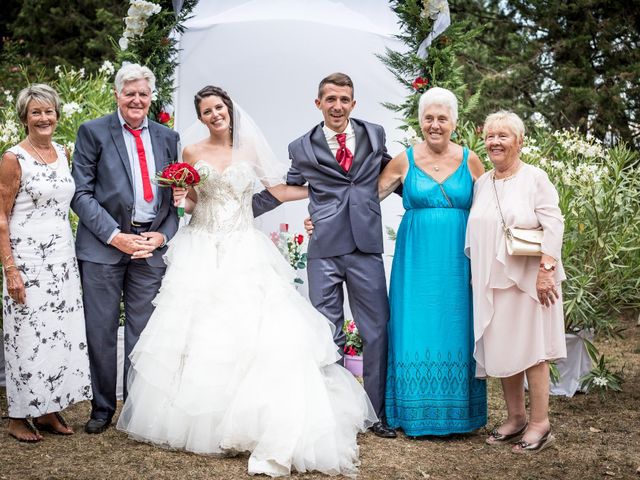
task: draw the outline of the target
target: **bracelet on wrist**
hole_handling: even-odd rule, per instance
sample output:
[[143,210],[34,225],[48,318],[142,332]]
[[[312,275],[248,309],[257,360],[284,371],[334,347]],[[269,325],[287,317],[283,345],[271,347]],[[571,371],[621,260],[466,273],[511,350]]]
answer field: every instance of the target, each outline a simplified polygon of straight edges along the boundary
[[541,263],[539,267],[541,271],[547,272],[551,272],[555,271],[556,267],[554,264],[548,263],[543,263],[545,262]]

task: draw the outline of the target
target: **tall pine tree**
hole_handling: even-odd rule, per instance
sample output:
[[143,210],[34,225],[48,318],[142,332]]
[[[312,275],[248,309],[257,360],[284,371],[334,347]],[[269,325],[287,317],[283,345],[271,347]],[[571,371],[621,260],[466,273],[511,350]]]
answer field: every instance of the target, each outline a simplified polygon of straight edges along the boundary
[[421,58],[417,53],[420,45],[432,30],[434,19],[430,18],[428,10],[429,0],[397,0],[391,2],[392,8],[398,16],[402,32],[399,38],[408,46],[408,52],[398,52],[387,49],[386,54],[380,57],[383,62],[401,83],[405,85],[410,93],[401,105],[386,104],[387,108],[402,113],[407,126],[419,133],[417,114],[419,97],[426,89],[436,86],[449,89],[455,93],[460,105],[459,117],[463,121],[476,109],[481,91],[470,86],[465,82],[463,65],[458,60],[468,46],[480,34],[481,28],[472,28],[469,22],[453,22],[448,29],[434,40],[428,49],[426,58]]
[[611,143],[623,140],[640,146],[640,3],[621,0],[576,0],[572,1],[516,0],[505,2],[498,0],[450,0],[453,18],[484,28],[483,34],[462,53],[465,66],[465,78],[468,83],[481,85],[483,92],[475,120],[498,108],[509,108],[529,119],[536,111],[555,129],[575,128]]

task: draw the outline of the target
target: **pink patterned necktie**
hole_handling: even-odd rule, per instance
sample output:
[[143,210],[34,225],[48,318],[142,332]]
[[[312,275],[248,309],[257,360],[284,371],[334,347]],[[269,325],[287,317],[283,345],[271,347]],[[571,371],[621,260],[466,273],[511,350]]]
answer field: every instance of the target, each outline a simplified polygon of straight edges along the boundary
[[340,133],[335,135],[337,142],[338,140],[339,147],[336,153],[336,159],[342,168],[347,172],[348,172],[352,164],[353,156],[352,152],[346,147],[346,133]]

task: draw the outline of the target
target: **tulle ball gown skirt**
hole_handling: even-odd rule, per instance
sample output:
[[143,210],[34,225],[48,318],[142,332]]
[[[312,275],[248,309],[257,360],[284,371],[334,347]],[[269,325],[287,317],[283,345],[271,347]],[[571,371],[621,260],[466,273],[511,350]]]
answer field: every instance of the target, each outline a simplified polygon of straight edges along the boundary
[[277,476],[314,470],[333,475],[357,473],[358,457],[357,434],[377,420],[364,391],[350,373],[334,363],[339,358],[329,323],[293,287],[293,272],[267,237],[254,229],[220,236],[185,226],[172,240],[166,258],[168,269],[155,302],[156,309],[131,355],[132,365],[129,377],[129,394],[118,423],[118,428],[127,432],[134,439],[202,454],[227,455],[250,451],[248,473]]

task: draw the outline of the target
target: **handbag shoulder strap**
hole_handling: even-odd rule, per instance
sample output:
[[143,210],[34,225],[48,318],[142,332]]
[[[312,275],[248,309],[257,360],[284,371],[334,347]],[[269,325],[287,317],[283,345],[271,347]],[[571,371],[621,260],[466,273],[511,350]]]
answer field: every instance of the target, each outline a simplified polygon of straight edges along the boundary
[[510,230],[506,225],[499,201],[498,196],[497,189],[495,183],[495,172],[491,175],[494,194],[494,196],[496,203],[497,209],[500,216],[501,223],[503,230],[507,236],[511,236],[511,232]]

